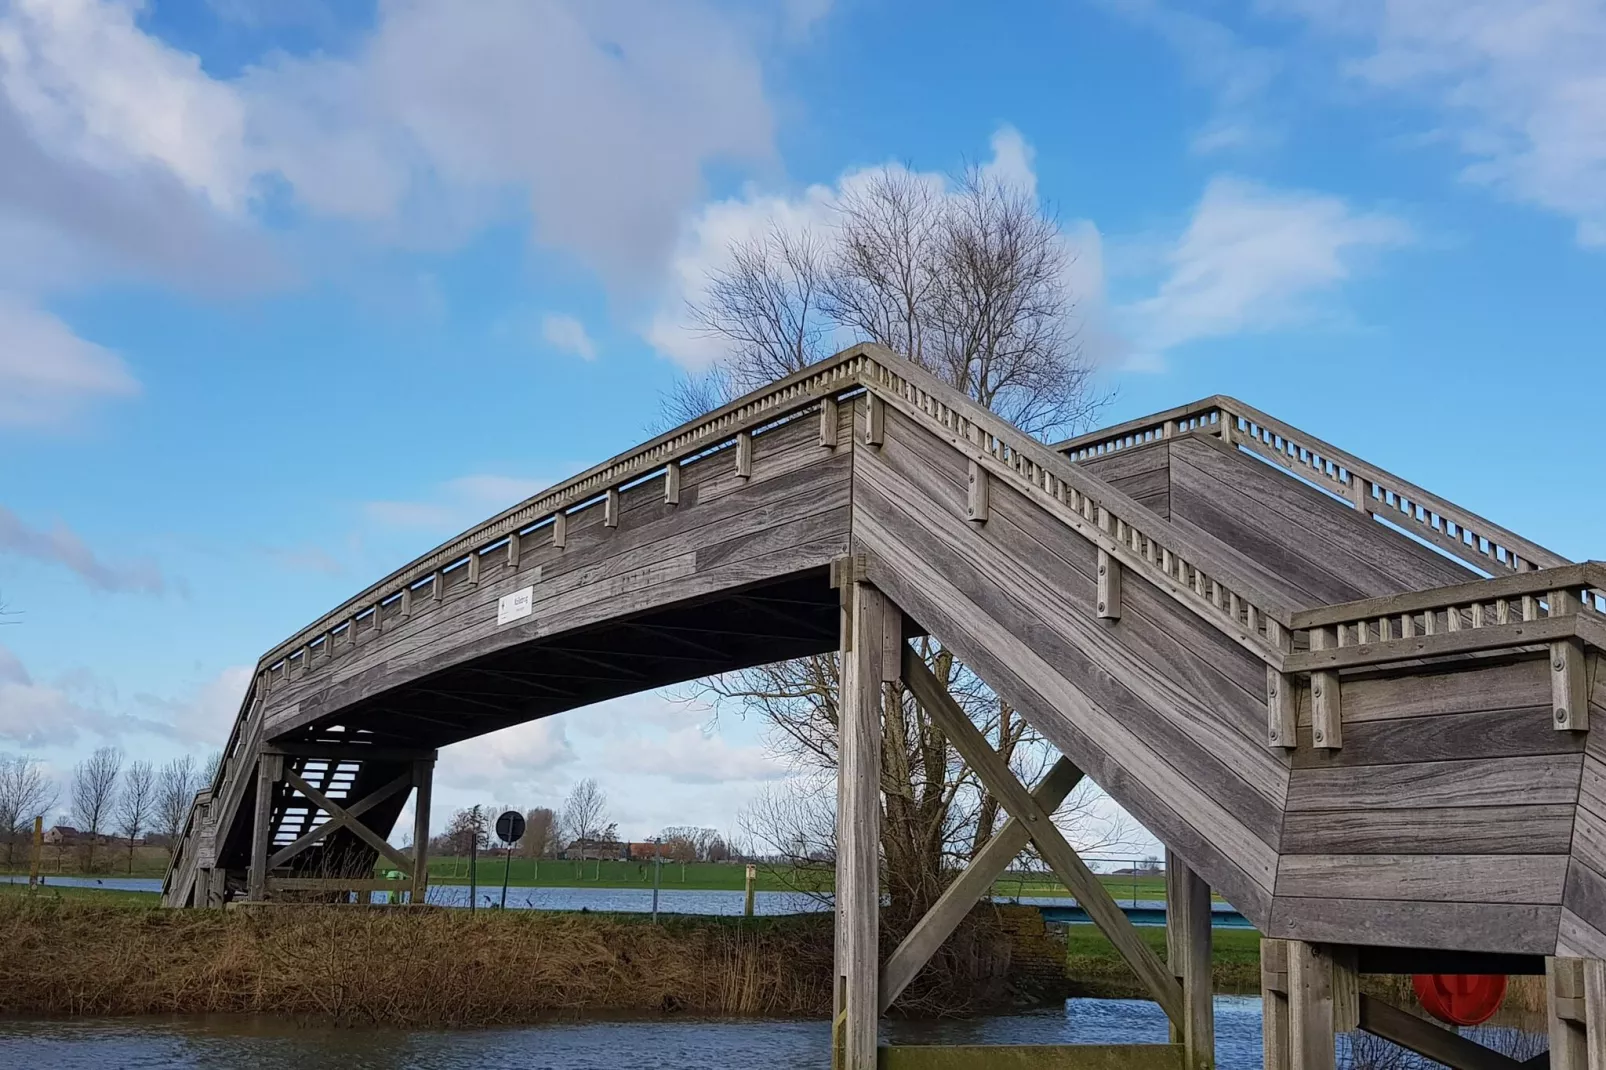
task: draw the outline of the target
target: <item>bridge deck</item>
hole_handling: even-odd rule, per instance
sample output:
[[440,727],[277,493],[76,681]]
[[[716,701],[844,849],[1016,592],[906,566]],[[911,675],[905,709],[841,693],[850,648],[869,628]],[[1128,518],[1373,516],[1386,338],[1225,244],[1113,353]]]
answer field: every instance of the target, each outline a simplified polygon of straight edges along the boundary
[[[1062,444],[1063,456],[1032,441],[886,352],[865,346],[817,366],[524,503],[381,581],[265,656],[214,790],[193,820],[168,881],[169,902],[192,902],[205,872],[231,873],[231,889],[250,860],[258,755],[271,748],[300,770],[340,775],[340,798],[356,798],[402,774],[408,754],[609,697],[838,646],[838,605],[827,567],[843,554],[863,554],[869,579],[920,628],[940,637],[1052,742],[1270,936],[1374,945],[1550,955],[1560,946],[1606,951],[1606,746],[1587,730],[1557,730],[1558,693],[1593,687],[1582,709],[1606,718],[1606,673],[1600,672],[1600,566],[1573,566],[1503,529],[1226,398]],[[268,810],[280,846],[312,827],[307,801],[280,784]],[[1115,618],[1098,612],[1102,563],[1122,572]],[[405,794],[363,814],[366,827],[387,835]],[[528,588],[529,614],[499,619],[498,603]],[[316,764],[319,746],[349,759],[340,769]],[[342,829],[328,851],[364,849]],[[1340,746],[1316,746],[1313,727],[1326,726]],[[1271,746],[1267,732],[1287,718],[1287,736]]]

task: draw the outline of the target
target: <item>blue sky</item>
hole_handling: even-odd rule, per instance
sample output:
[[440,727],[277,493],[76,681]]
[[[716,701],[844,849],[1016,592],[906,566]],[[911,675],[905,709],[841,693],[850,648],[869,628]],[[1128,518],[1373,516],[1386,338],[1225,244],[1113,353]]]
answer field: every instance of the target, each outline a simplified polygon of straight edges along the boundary
[[[36,754],[58,771],[105,741],[152,759],[219,744],[256,656],[353,590],[484,516],[644,437],[677,371],[707,358],[682,312],[731,239],[765,225],[815,222],[843,178],[889,161],[940,175],[976,161],[1031,186],[1062,221],[1085,344],[1116,394],[1111,421],[1222,391],[1238,396],[1576,558],[1602,556],[1601,407],[1606,388],[1606,4],[1576,0],[1259,0],[1250,3],[1077,0],[1009,5],[808,0],[764,4],[407,1],[321,5],[308,0],[0,0],[0,591],[17,615],[0,633],[0,752]],[[779,774],[755,726],[648,695],[456,747],[442,760],[440,810],[475,800],[555,804],[579,776],[597,775],[630,836],[676,822],[729,826],[742,803]]]

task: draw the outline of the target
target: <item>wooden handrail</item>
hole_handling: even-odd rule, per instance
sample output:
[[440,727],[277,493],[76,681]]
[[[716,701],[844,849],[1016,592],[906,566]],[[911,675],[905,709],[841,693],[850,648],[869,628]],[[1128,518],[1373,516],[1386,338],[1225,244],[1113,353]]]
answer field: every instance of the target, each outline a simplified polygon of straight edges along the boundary
[[1061,442],[1054,447],[1074,460],[1086,460],[1187,433],[1207,433],[1256,453],[1363,510],[1493,576],[1569,564],[1569,560],[1479,515],[1234,398],[1218,395]]
[[[1299,612],[1293,616],[1296,650],[1284,660],[1284,671],[1295,672],[1355,667],[1442,655],[1522,647],[1574,638],[1599,648],[1602,624],[1606,619],[1606,563],[1593,561],[1421,591],[1364,600]],[[1319,631],[1323,642],[1311,641]]]

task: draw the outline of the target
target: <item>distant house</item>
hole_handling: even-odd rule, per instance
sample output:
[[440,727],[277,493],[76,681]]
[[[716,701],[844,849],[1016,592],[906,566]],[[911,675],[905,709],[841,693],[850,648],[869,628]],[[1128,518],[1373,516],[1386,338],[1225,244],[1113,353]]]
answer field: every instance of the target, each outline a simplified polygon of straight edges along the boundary
[[55,825],[43,834],[43,842],[48,845],[57,846],[69,846],[80,842],[81,836],[80,832],[71,826],[61,825]]
[[562,854],[565,860],[625,860],[629,858],[629,845],[614,841],[605,841],[582,837],[571,842]]
[[651,861],[655,855],[667,859],[672,857],[673,848],[670,843],[639,842],[627,844],[628,859],[632,861]]

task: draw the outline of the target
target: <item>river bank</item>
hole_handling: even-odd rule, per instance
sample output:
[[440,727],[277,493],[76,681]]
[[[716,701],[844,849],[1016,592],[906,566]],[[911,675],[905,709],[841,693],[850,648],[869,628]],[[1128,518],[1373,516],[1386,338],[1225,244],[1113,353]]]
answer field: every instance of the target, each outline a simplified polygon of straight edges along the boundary
[[[656,924],[638,915],[299,906],[203,911],[173,911],[84,900],[0,898],[0,1015],[97,1016],[155,1014],[270,1013],[357,1024],[486,1025],[525,1023],[564,1013],[684,1013],[708,1015],[829,1017],[834,918],[826,914],[760,918],[664,917]],[[1064,999],[1064,945],[1045,930],[1035,911],[1006,907],[979,909],[900,1004],[919,1014],[971,1015]]]

